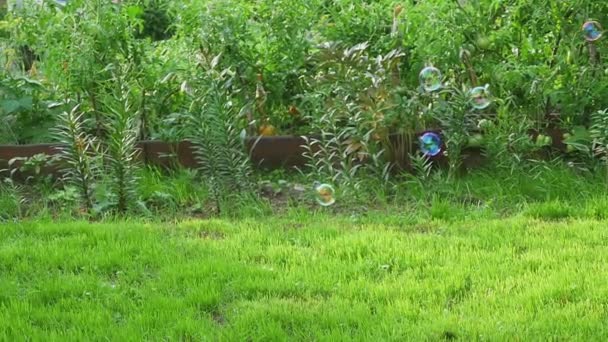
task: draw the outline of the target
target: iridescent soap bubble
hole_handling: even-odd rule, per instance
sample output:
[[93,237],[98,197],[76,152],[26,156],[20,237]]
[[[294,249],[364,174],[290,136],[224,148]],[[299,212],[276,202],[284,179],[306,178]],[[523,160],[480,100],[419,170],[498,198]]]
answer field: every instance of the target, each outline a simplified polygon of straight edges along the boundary
[[591,42],[599,40],[602,36],[603,35],[603,31],[602,27],[600,23],[596,21],[588,21],[583,24],[582,29],[584,36],[587,41]]
[[335,191],[333,187],[329,184],[325,184],[315,183],[314,188],[315,199],[319,205],[324,206],[332,206],[335,202]]
[[431,132],[427,132],[422,134],[419,138],[420,148],[421,152],[426,156],[431,157],[437,156],[441,152],[442,142],[440,137],[437,133]]
[[491,103],[491,98],[488,85],[484,86],[476,87],[470,90],[469,95],[470,101],[473,108],[480,110],[487,108]]
[[442,76],[441,72],[436,68],[432,66],[428,66],[421,70],[419,78],[421,85],[426,92],[432,92],[437,90],[441,88],[441,84]]

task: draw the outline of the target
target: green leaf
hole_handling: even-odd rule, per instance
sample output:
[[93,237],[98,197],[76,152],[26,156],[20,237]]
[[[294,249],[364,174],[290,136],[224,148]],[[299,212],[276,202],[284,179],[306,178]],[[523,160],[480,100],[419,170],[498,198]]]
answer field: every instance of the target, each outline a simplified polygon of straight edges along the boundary
[[43,84],[37,80],[32,79],[25,77],[19,77],[14,80],[20,80],[26,83],[27,85],[36,87],[40,88],[44,88]]
[[130,6],[127,6],[125,10],[126,13],[129,18],[134,19],[135,19],[139,17],[143,14],[144,11],[143,10],[140,6],[134,5]]
[[30,97],[25,97],[15,100],[16,99],[11,99],[0,101],[0,107],[5,114],[10,114],[16,112],[20,110],[31,110],[33,106],[33,99]]
[[0,108],[4,114],[10,114],[16,112],[20,108],[20,104],[19,101],[15,100],[2,100],[4,101],[0,101]]

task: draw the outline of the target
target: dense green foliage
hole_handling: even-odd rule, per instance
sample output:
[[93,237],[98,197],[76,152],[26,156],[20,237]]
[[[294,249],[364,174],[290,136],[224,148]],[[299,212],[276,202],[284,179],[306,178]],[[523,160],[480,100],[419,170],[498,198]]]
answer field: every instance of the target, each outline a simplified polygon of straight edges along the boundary
[[[103,193],[92,201],[93,207],[124,210],[135,205],[144,211],[141,193],[137,193],[137,139],[192,140],[196,148],[205,187],[213,194],[217,207],[228,199],[222,198],[254,183],[242,143],[243,136],[285,134],[308,135],[306,184],[318,181],[334,183],[345,197],[358,197],[370,179],[381,179],[379,186],[389,197],[398,193],[409,176],[400,171],[415,171],[421,182],[436,176],[430,162],[417,152],[416,133],[426,130],[441,130],[451,179],[458,177],[467,148],[483,148],[491,166],[499,170],[529,172],[540,165],[538,160],[560,158],[576,172],[597,171],[606,148],[608,95],[606,39],[587,43],[580,26],[591,18],[607,26],[603,14],[608,13],[608,3],[597,1],[503,1],[499,0],[453,1],[258,0],[172,1],[130,0],[121,2],[72,0],[64,7],[48,4],[27,6],[5,16],[0,25],[3,68],[0,72],[0,118],[8,124],[0,126],[0,142],[20,144],[58,139],[66,146],[64,156],[79,156],[79,145],[67,135],[53,135],[53,127],[62,129],[64,114],[78,110],[80,136],[89,137],[99,145],[89,169],[102,172],[84,175],[91,182],[84,193]],[[443,72],[442,89],[432,93],[423,91],[419,81],[419,71],[430,63]],[[492,96],[492,105],[482,110],[472,110],[469,89],[487,84]],[[78,172],[68,172],[67,184],[79,184]]]
[[[23,89],[17,93],[10,81],[18,76],[6,70],[1,77],[12,90],[3,94],[2,117],[22,116],[19,122],[40,115],[45,123],[54,119],[44,111],[44,99],[81,104],[93,115],[106,112],[101,99],[113,95],[113,69],[129,69],[123,80],[141,111],[146,112],[143,136],[166,137],[175,122],[166,120],[171,114],[186,111],[189,101],[179,94],[180,88],[198,74],[200,60],[222,55],[218,67],[235,72],[236,99],[240,105],[262,102],[250,108],[259,128],[268,120],[281,133],[316,133],[315,123],[328,110],[337,108],[338,104],[328,101],[312,106],[311,102],[326,84],[336,92],[328,95],[347,95],[343,116],[362,110],[365,120],[361,125],[394,129],[410,123],[428,103],[416,96],[419,71],[429,62],[444,72],[445,83],[457,86],[488,83],[498,102],[487,114],[499,121],[543,129],[552,114],[559,114],[559,124],[568,130],[576,125],[588,125],[590,114],[608,107],[608,85],[605,78],[607,48],[603,41],[595,43],[601,60],[593,66],[580,29],[583,21],[608,13],[608,5],[600,0],[513,2],[493,0],[465,1],[436,1],[264,0],[253,2],[240,0],[163,2],[138,0],[124,1],[119,6],[108,1],[70,0],[65,10],[52,6],[33,6],[8,17],[3,23],[2,30],[8,39],[3,48],[3,65],[20,64],[21,48],[27,45],[37,57],[31,77],[41,80],[44,86],[32,95]],[[361,54],[370,61],[358,63],[346,74],[340,74],[347,62],[341,55],[343,50],[366,42],[366,48]],[[384,82],[370,67],[374,59],[385,57],[395,50],[401,52],[392,64],[380,66],[388,73]],[[28,129],[16,127],[17,137],[3,136],[3,140],[14,142],[33,141]],[[422,128],[435,125],[437,110],[431,110]],[[261,86],[265,91],[261,100],[255,91]],[[25,100],[19,108],[13,101]]]

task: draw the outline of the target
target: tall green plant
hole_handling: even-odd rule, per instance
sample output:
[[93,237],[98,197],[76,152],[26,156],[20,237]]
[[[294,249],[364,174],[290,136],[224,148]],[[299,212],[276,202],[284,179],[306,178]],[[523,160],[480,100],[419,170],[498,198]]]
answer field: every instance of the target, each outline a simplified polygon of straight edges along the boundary
[[604,110],[595,112],[591,117],[592,123],[590,132],[593,140],[593,146],[595,153],[601,157],[605,165],[606,179],[606,185],[608,189],[608,109]]
[[116,204],[116,208],[120,213],[124,213],[135,204],[137,196],[136,192],[138,179],[137,172],[139,165],[137,157],[139,152],[136,148],[138,133],[136,124],[137,120],[135,108],[129,97],[129,91],[122,89],[123,93],[116,95],[116,100],[104,103],[110,112],[108,114],[109,119],[107,129],[107,158],[110,177],[110,187],[112,192],[115,196]]
[[99,165],[96,158],[100,152],[99,146],[94,138],[85,132],[86,119],[83,113],[79,111],[80,106],[75,106],[71,111],[63,113],[59,118],[59,122],[55,130],[56,141],[61,144],[58,148],[60,152],[61,160],[67,165],[62,171],[64,176],[64,180],[78,189],[83,208],[88,212],[92,209],[94,202],[94,188],[99,169]]
[[199,170],[213,197],[218,211],[222,211],[223,205],[237,194],[246,194],[252,190],[252,170],[242,134],[244,124],[236,103],[232,102],[230,86],[233,75],[229,70],[219,71],[215,69],[218,64],[219,56],[211,61],[209,65],[200,65],[206,70],[197,81],[197,90],[193,92],[193,102],[188,115],[191,128],[189,137],[195,148],[194,152],[199,165]]
[[444,98],[440,102],[436,108],[433,115],[441,124],[446,150],[449,162],[449,176],[454,177],[462,165],[462,155],[463,149],[468,145],[469,137],[480,118],[480,114],[473,109],[468,94],[468,88],[464,86],[460,88],[454,87],[448,88],[443,91]]

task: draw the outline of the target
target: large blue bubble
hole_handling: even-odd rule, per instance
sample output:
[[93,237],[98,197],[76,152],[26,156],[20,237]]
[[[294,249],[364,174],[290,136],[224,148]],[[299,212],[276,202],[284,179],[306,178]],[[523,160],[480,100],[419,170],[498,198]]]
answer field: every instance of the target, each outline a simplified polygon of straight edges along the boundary
[[584,36],[586,40],[591,42],[599,40],[602,36],[603,35],[603,31],[602,27],[600,23],[596,21],[588,21],[583,24],[582,29]]
[[440,137],[437,133],[431,132],[426,132],[419,137],[420,149],[422,153],[426,156],[432,157],[436,156],[441,153],[442,149],[442,142]]

